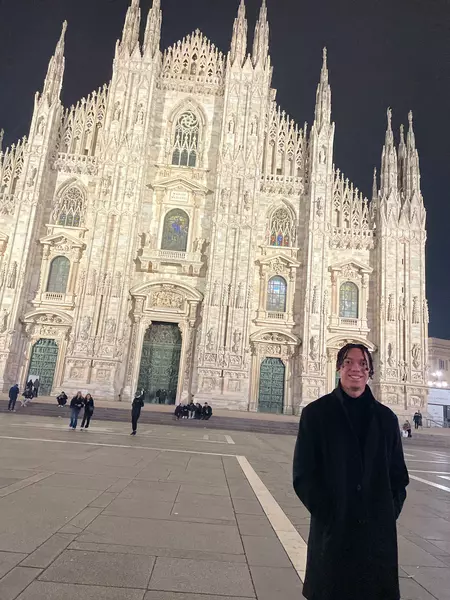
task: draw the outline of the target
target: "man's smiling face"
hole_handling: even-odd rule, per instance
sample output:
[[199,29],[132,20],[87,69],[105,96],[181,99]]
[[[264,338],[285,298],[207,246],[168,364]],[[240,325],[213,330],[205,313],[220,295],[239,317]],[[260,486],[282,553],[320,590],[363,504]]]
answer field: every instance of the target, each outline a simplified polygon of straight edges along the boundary
[[341,386],[347,394],[353,397],[358,397],[363,394],[364,391],[369,379],[369,358],[361,349],[355,348],[351,348],[348,352],[339,371],[340,375]]

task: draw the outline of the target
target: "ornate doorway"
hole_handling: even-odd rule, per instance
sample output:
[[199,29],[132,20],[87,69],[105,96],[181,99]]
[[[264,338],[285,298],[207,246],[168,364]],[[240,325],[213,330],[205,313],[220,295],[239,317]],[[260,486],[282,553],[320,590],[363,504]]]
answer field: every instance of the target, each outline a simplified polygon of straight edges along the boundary
[[138,389],[145,389],[145,401],[149,403],[175,404],[176,400],[182,344],[181,334],[177,324],[155,322],[147,330],[144,338],[138,384]]
[[37,377],[40,383],[39,388],[39,394],[45,396],[51,394],[58,356],[58,346],[55,340],[51,339],[39,339],[33,347],[28,374],[27,382],[31,376],[33,380]]
[[282,414],[284,407],[285,379],[285,366],[281,359],[277,358],[266,358],[261,364],[260,373],[258,410],[261,412],[270,413]]

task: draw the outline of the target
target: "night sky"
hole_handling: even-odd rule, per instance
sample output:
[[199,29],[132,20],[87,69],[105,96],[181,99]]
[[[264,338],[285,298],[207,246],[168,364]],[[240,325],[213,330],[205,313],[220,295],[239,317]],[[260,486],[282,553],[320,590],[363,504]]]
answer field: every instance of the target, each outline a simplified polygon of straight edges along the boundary
[[[333,96],[333,119],[336,123],[335,164],[370,198],[373,167],[379,166],[386,125],[386,108],[392,106],[397,133],[401,123],[407,124],[407,112],[413,109],[416,137],[421,160],[422,190],[428,215],[427,278],[431,318],[430,335],[450,339],[450,285],[448,271],[450,252],[450,5],[446,0],[267,0],[271,30],[271,53],[274,70],[273,86],[278,90],[277,101],[300,125],[313,120],[316,87],[319,78],[323,45],[328,47],[330,78]],[[129,0],[0,0],[0,127],[5,129],[5,146],[28,134],[35,92],[40,89],[64,19],[68,20],[66,43],[66,69],[62,100],[67,107],[110,80],[116,38],[120,36]],[[162,48],[167,47],[198,27],[224,52],[228,51],[239,0],[162,0],[163,16]],[[260,0],[246,0],[251,45]],[[141,0],[144,25],[151,0]]]

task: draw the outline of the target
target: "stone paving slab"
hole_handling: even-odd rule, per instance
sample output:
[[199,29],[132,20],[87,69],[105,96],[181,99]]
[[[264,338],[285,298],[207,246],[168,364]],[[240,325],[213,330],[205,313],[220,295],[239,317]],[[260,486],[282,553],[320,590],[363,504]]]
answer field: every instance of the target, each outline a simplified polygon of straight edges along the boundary
[[131,589],[123,589],[107,587],[67,584],[49,583],[37,581],[31,584],[16,600],[143,600],[145,592],[143,590]]
[[49,568],[38,578],[42,581],[48,581],[60,583],[67,583],[132,588],[141,588],[146,589],[155,563],[155,557],[140,555],[121,554],[81,551],[69,550],[63,552]]
[[27,554],[1,551],[0,554],[0,578],[4,577],[7,573],[24,560],[27,556]]
[[252,566],[250,569],[258,600],[272,600],[276,599],[289,600],[299,600],[302,596],[303,584],[295,571],[291,568],[280,568],[270,567]]
[[37,569],[19,566],[13,569],[0,580],[0,596],[1,600],[13,600],[41,573],[41,569]]
[[205,594],[225,594],[229,596],[255,598],[252,582],[247,565],[239,565],[234,563],[214,562],[158,558],[149,584],[149,589],[178,592],[187,592]]
[[291,568],[292,564],[277,537],[243,536],[242,539],[248,564],[251,566],[282,567]]
[[24,560],[21,562],[21,566],[40,568],[46,568],[64,551],[75,538],[75,535],[63,534],[59,534],[59,533],[52,536]]

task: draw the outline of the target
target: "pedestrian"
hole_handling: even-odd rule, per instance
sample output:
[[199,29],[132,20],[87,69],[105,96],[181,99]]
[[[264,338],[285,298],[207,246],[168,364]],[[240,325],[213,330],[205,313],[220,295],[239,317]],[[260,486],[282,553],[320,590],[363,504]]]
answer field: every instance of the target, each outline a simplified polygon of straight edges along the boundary
[[33,389],[33,382],[31,378],[30,378],[27,383],[26,385],[26,389],[30,390],[31,392]]
[[195,412],[196,408],[194,402],[191,400],[188,407],[189,413],[189,419],[194,419],[195,415]]
[[84,413],[81,425],[81,430],[89,428],[90,421],[93,415],[94,411],[94,400],[89,392],[84,399]]
[[195,419],[200,420],[202,417],[202,407],[200,403],[197,403],[196,406],[195,415]]
[[406,420],[403,426],[403,431],[407,433],[407,436],[404,436],[410,438],[412,437],[412,427],[409,421],[410,420]]
[[19,384],[15,384],[10,388],[9,392],[9,396],[8,411],[15,412],[15,405],[20,391],[19,388]]
[[38,378],[36,378],[33,384],[33,397],[36,398],[38,397],[38,394],[40,383]]
[[21,400],[21,405],[22,407],[26,407],[33,397],[33,388],[28,386],[27,386],[25,390],[22,395],[24,399],[25,400]]
[[80,410],[84,407],[84,400],[81,391],[78,392],[72,399],[70,404],[71,412],[70,424],[69,427],[74,430],[76,429]]
[[68,398],[64,391],[62,391],[57,398],[58,406],[62,408],[66,405]]
[[202,410],[202,419],[204,420],[208,420],[211,418],[212,414],[212,408],[205,401],[205,403]]
[[132,414],[131,412],[132,420],[132,431],[131,435],[135,436],[137,431],[137,426],[139,418],[140,418],[141,410],[144,406],[144,390],[136,392],[134,399],[132,403]]
[[188,419],[189,417],[189,408],[187,404],[183,404],[182,407],[182,418],[184,419]]
[[423,418],[421,413],[419,409],[418,413],[419,415],[419,427],[422,428],[423,424]]
[[293,485],[298,496],[311,515],[306,571],[303,594],[308,600],[400,600],[396,522],[404,504],[409,477],[405,463],[397,416],[388,408],[375,400],[368,383],[373,374],[373,362],[369,350],[362,344],[346,344],[339,352],[337,358],[337,370],[340,376],[338,387],[331,393],[306,406],[302,412],[293,463]]

